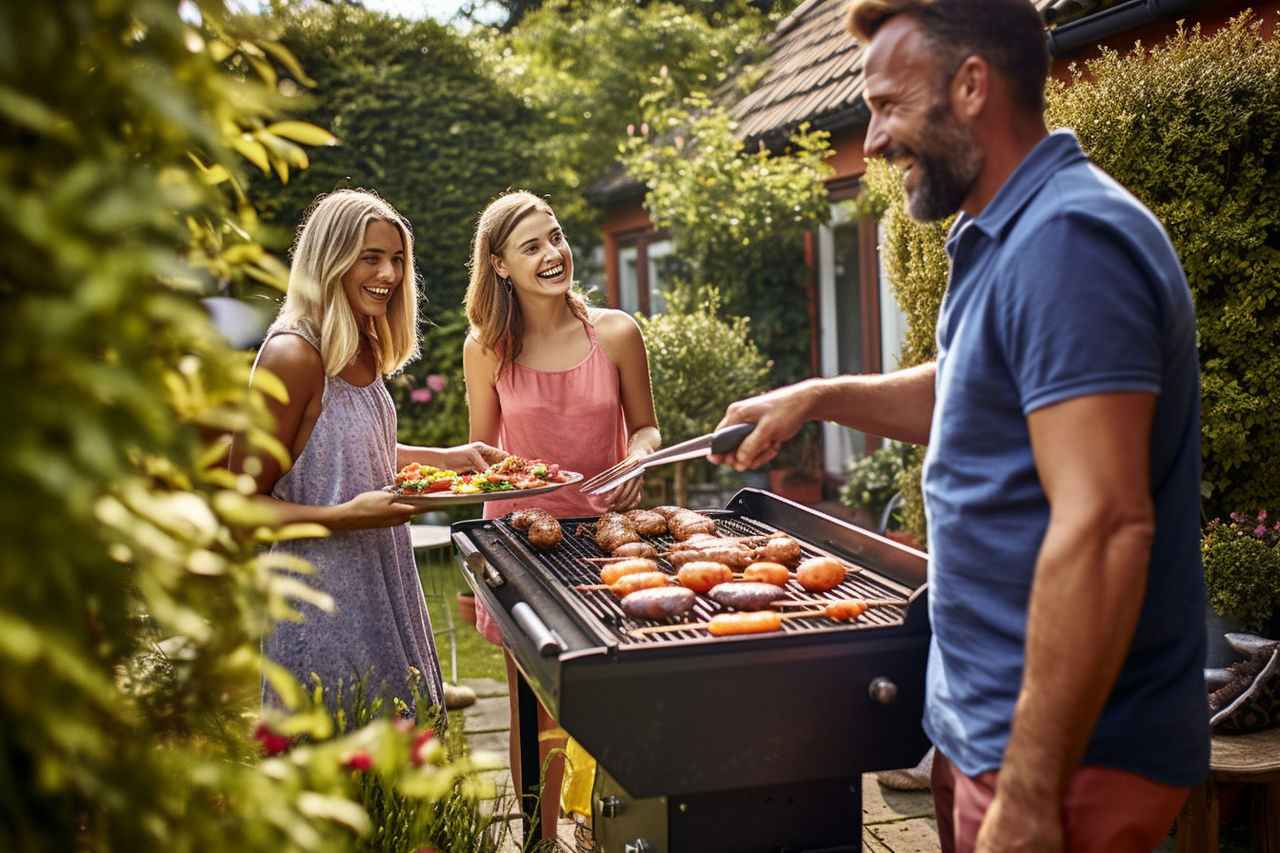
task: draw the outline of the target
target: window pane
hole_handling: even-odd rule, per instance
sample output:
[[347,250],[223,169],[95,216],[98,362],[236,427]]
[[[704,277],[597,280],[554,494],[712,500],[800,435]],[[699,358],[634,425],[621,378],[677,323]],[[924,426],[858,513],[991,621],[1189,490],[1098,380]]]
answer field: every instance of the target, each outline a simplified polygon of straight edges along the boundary
[[666,301],[662,293],[671,283],[672,252],[673,248],[671,239],[651,243],[647,246],[650,315],[659,314],[665,309]]
[[856,374],[864,371],[862,303],[860,279],[858,223],[850,222],[833,227],[836,312],[837,373],[842,374]]
[[619,308],[629,313],[634,313],[639,309],[637,260],[638,254],[637,247],[630,246],[620,249],[619,254]]

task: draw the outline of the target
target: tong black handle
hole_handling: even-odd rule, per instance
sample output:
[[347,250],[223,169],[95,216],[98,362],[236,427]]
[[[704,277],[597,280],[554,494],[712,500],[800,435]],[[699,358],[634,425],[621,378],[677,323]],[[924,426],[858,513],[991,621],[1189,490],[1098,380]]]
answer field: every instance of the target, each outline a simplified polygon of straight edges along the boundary
[[754,429],[757,424],[750,422],[746,422],[731,425],[715,432],[710,443],[710,452],[714,454],[721,454],[729,452],[737,448],[741,443]]

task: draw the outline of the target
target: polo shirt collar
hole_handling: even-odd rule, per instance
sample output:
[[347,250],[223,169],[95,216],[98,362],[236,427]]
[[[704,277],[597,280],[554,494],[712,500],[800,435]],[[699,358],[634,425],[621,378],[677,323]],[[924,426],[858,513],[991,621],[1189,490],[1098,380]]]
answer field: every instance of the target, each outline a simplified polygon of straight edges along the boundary
[[1071,163],[1085,158],[1076,136],[1070,129],[1059,129],[1050,133],[1036,145],[1008,178],[997,193],[976,218],[961,211],[950,231],[948,243],[970,224],[990,238],[997,238],[1041,187],[1060,169]]

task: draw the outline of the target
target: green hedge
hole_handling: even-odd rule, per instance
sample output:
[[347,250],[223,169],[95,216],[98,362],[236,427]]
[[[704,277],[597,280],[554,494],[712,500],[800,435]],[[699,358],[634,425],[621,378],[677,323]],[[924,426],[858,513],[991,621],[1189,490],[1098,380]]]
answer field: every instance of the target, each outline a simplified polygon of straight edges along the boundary
[[[1259,22],[1248,12],[1212,36],[1181,29],[1163,44],[1121,55],[1112,51],[1076,70],[1069,85],[1052,80],[1047,91],[1049,124],[1074,128],[1089,156],[1146,204],[1164,224],[1182,260],[1197,306],[1203,397],[1204,509],[1209,518],[1233,511],[1280,504],[1280,41],[1262,39]],[[885,165],[871,163],[866,176],[867,190],[889,208],[884,252],[892,283],[909,318],[906,365],[932,358],[935,320],[946,282],[945,227],[906,221],[898,179]],[[907,475],[907,526],[923,534],[918,467]]]
[[[265,220],[291,232],[315,195],[344,185],[376,189],[414,224],[415,258],[425,292],[423,355],[391,388],[399,406],[401,439],[424,444],[449,444],[465,441],[467,424],[461,362],[462,341],[461,300],[466,287],[473,229],[478,214],[495,195],[510,187],[529,187],[538,167],[531,156],[542,119],[497,84],[461,36],[432,20],[413,21],[343,5],[281,11],[271,23],[324,95],[300,117],[333,130],[340,145],[314,151],[310,168],[284,187],[262,180],[250,192]],[[417,402],[410,396],[413,388],[424,389],[427,375],[445,376],[445,390],[432,392],[431,402]]]

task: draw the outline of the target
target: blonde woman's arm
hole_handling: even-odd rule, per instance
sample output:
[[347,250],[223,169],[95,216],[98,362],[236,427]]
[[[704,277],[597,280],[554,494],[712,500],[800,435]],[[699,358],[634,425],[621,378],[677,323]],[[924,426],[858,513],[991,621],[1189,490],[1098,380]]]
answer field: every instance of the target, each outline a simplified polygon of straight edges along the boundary
[[[411,505],[400,503],[390,493],[378,491],[365,492],[342,504],[331,506],[314,506],[283,501],[270,496],[273,488],[285,470],[271,454],[244,454],[233,451],[230,461],[231,470],[252,475],[257,487],[257,503],[271,512],[278,524],[317,523],[332,529],[352,529],[396,526],[407,522],[416,511]],[[278,377],[288,390],[289,401],[282,403],[267,395],[267,404],[275,423],[274,435],[282,445],[296,455],[301,453],[319,416],[325,378],[320,354],[299,336],[283,334],[272,337],[265,346],[258,365]]]

